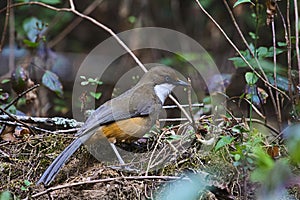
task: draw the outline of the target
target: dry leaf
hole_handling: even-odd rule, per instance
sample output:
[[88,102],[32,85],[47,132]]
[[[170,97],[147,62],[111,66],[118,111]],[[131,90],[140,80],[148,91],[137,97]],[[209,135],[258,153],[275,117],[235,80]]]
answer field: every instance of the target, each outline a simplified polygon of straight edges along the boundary
[[2,140],[10,142],[14,142],[18,141],[14,134],[15,127],[9,126],[5,126],[3,131],[2,132],[0,136]]

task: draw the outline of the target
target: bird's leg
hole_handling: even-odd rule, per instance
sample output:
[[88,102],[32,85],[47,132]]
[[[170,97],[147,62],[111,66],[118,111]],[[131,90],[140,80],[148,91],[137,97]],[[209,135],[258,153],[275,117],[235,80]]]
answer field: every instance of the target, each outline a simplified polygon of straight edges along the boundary
[[112,148],[120,163],[121,167],[111,166],[110,167],[110,168],[115,169],[117,170],[122,169],[129,172],[136,172],[136,174],[139,170],[131,168],[128,166],[126,166],[124,161],[121,156],[116,147],[113,143],[110,143],[110,144]]
[[110,143],[111,146],[113,150],[119,161],[121,165],[125,165],[125,163],[118,151],[116,147],[113,143]]

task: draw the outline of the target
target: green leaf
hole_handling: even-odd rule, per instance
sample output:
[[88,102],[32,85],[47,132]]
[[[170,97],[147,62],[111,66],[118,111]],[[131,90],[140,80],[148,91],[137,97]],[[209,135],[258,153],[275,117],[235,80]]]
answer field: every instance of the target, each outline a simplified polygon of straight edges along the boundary
[[[282,90],[288,91],[289,85],[289,83],[288,78],[277,74],[276,76],[277,80],[276,78],[277,87]],[[267,74],[267,77],[269,81],[272,85],[275,85],[273,74]],[[294,92],[294,87],[292,84],[292,89]]]
[[[266,57],[273,57],[274,55],[274,47],[270,47],[268,51],[268,55],[267,53]],[[276,49],[276,55],[278,55],[284,52],[286,50],[284,50],[277,48]]]
[[[30,17],[32,18],[27,18],[23,23],[23,28],[24,30],[27,35],[28,40],[32,42],[35,42],[37,37],[37,36],[41,30],[38,30],[38,27],[40,27],[42,23],[42,21],[34,17]],[[26,45],[25,41],[24,42]]]
[[265,58],[268,54],[268,48],[264,47],[259,47],[257,50],[258,57],[261,58]]
[[39,44],[40,43],[29,41],[31,40],[24,39],[23,42],[27,47],[32,48],[37,48]]
[[29,189],[24,186],[21,186],[20,190],[21,189],[23,191],[27,191]]
[[90,92],[90,95],[96,99],[99,100],[102,94],[101,92],[96,93],[94,92]]
[[130,16],[129,15],[128,20],[131,24],[134,24],[137,20],[138,19],[134,16]]
[[1,84],[4,84],[10,82],[10,79],[3,79],[1,82]]
[[61,3],[61,0],[38,0],[41,2],[48,4],[53,5]]
[[30,186],[31,184],[32,183],[28,180],[24,180],[24,184],[27,186]]
[[182,62],[190,61],[188,62],[194,61],[200,59],[200,55],[196,53],[178,53],[177,52],[176,57],[179,61],[184,61]]
[[211,96],[207,96],[203,98],[202,102],[205,104],[211,104]]
[[3,191],[0,195],[0,200],[11,200],[12,198],[11,193],[8,191]]
[[241,57],[234,57],[227,59],[233,61],[234,66],[237,67],[246,67],[247,65]]
[[87,81],[82,81],[81,84],[83,86],[85,86],[89,84],[89,82]]
[[234,5],[233,8],[234,8],[239,5],[243,3],[251,3],[252,5],[256,5],[252,2],[250,1],[252,0],[237,0]]
[[42,82],[44,85],[45,86],[56,93],[57,95],[61,97],[63,94],[62,87],[63,89],[63,87],[60,81],[59,80],[58,76],[54,73],[50,71],[46,70],[46,71],[43,76],[42,78]]
[[241,157],[241,155],[239,154],[235,154],[234,157],[235,161],[239,161]]
[[269,175],[275,164],[274,160],[260,147],[255,147],[253,151],[254,155],[254,161],[256,165],[256,169],[251,173],[251,180],[254,181],[262,181],[267,180],[267,178]]
[[215,147],[215,151],[216,151],[225,146],[231,143],[234,139],[234,137],[228,136],[222,136],[221,138],[217,143]]
[[254,40],[259,39],[259,36],[252,32],[249,32],[250,37]]
[[245,79],[248,85],[252,85],[256,84],[257,80],[258,82],[258,77],[252,72],[247,72],[245,75]]
[[92,78],[88,78],[88,80],[91,84],[92,83],[96,81]]
[[179,140],[183,137],[180,135],[170,135],[170,137],[169,135],[167,139],[170,141]]
[[104,83],[102,81],[96,80],[95,84],[96,83],[98,85],[102,85]]
[[277,43],[279,47],[286,47],[287,46],[286,42],[279,42]]

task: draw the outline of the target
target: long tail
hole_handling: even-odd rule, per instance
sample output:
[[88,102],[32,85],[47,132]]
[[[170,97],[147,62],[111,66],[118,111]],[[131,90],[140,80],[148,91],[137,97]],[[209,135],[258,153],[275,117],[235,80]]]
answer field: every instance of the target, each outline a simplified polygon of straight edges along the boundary
[[37,183],[37,184],[44,183],[45,185],[49,185],[58,173],[62,167],[65,163],[73,154],[81,145],[83,141],[82,142],[82,138],[77,138],[58,156],[46,170],[42,176]]

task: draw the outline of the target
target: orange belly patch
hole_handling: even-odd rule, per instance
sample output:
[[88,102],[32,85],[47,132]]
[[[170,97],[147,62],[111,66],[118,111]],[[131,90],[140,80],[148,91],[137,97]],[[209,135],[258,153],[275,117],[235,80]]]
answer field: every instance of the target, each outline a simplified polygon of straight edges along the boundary
[[135,141],[144,135],[152,126],[151,122],[149,118],[150,117],[134,117],[136,118],[132,118],[118,121],[101,127],[101,132],[107,137],[109,141],[113,143],[118,142],[130,142]]

